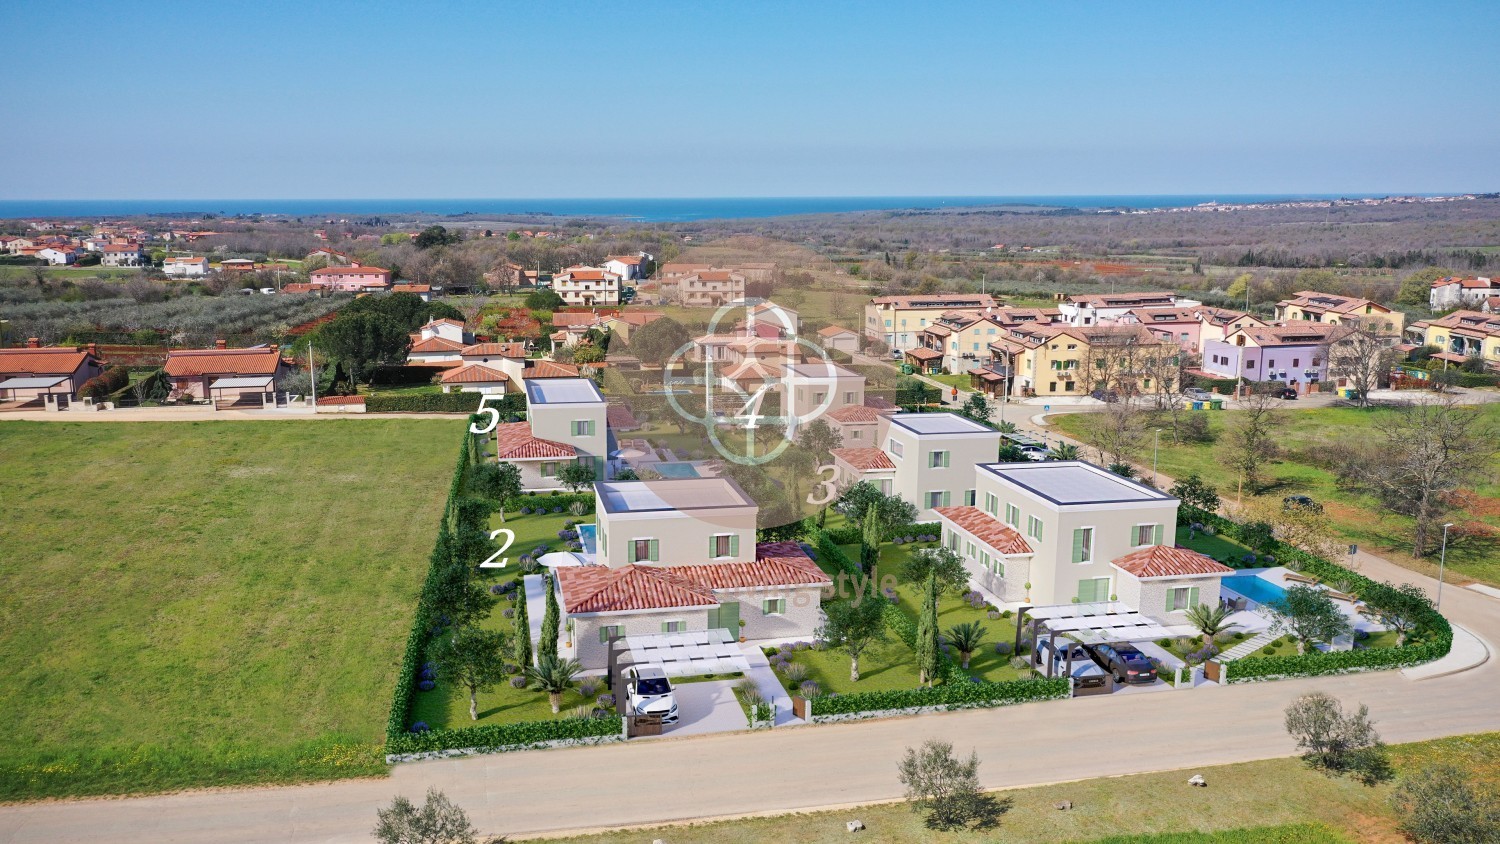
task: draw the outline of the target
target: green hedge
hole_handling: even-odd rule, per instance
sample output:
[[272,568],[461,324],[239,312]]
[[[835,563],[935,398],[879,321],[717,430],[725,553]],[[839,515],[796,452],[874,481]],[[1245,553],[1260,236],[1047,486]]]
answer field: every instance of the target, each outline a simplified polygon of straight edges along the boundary
[[[897,537],[924,535],[941,536],[941,523],[937,522],[915,523],[898,527],[885,532],[883,541],[890,541]],[[862,528],[857,525],[847,525],[840,528],[826,530],[836,545],[846,545],[859,544],[862,540]]]
[[373,395],[367,397],[365,403],[368,412],[403,412],[458,413],[472,414],[478,409],[480,398],[479,393],[411,393],[413,394]]
[[557,507],[562,507],[564,513],[570,512],[571,505],[576,502],[583,502],[586,506],[589,513],[594,512],[595,499],[592,493],[583,493],[571,494],[557,493],[552,494],[524,495],[512,498],[506,504],[507,512],[517,510],[522,507],[545,508],[548,512]]
[[419,733],[407,732],[387,740],[386,750],[387,754],[417,753],[457,749],[474,749],[485,751],[556,741],[621,736],[623,728],[621,715],[611,715],[602,717],[580,718],[563,718],[554,720],[490,725],[452,729],[437,729]]
[[810,702],[810,711],[813,716],[847,714],[939,706],[958,708],[1001,706],[1029,702],[1067,698],[1070,693],[1070,678],[1018,680],[990,683],[956,682],[928,688],[851,693],[814,698]]
[[[1423,614],[1407,645],[1397,648],[1364,649],[1339,652],[1310,651],[1306,654],[1285,656],[1249,656],[1229,663],[1229,683],[1309,676],[1319,676],[1402,667],[1430,662],[1446,655],[1452,646],[1452,626],[1439,612],[1433,610]],[[1280,565],[1294,563],[1300,571],[1328,582],[1345,582],[1359,597],[1367,601],[1376,600],[1393,587],[1344,568],[1322,558],[1276,540],[1268,551]],[[1180,505],[1179,523],[1202,523],[1231,538],[1239,539],[1241,525],[1216,514],[1186,505]]]

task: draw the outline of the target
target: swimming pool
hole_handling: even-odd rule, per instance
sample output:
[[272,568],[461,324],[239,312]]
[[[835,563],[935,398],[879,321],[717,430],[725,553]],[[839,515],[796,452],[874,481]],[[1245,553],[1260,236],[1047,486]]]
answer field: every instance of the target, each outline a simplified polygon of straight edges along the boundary
[[579,540],[583,547],[583,553],[589,556],[595,556],[597,552],[597,525],[592,523],[578,525],[577,529],[579,536]]
[[666,463],[656,463],[650,467],[661,474],[665,478],[694,478],[701,477],[693,464],[682,462],[668,462]]
[[1278,602],[1285,598],[1286,592],[1280,585],[1257,575],[1241,574],[1224,577],[1221,581],[1222,589],[1233,592],[1258,604],[1266,604]]

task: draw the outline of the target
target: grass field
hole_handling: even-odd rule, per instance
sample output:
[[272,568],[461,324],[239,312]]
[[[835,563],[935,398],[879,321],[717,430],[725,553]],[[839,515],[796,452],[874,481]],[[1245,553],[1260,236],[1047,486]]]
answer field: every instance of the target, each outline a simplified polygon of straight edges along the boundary
[[[1280,759],[1216,767],[1098,779],[997,792],[1006,810],[994,829],[939,832],[924,828],[920,816],[899,803],[611,833],[552,840],[560,844],[603,844],[645,841],[655,838],[701,844],[752,844],[765,841],[796,841],[800,844],[828,844],[853,840],[883,844],[914,841],[942,844],[1056,844],[1060,842],[1099,844],[1345,844],[1356,841],[1372,844],[1404,844],[1388,802],[1392,783],[1366,787],[1353,779],[1329,777],[1312,770],[1296,759]],[[1413,775],[1421,765],[1443,762],[1460,766],[1481,782],[1500,785],[1500,732],[1392,746],[1391,755],[1398,777]],[[844,823],[857,817],[867,828],[853,837],[845,830]],[[1202,773],[1209,787],[1196,789],[1185,782],[1192,773]],[[983,758],[980,770],[1006,764],[1004,758]],[[899,752],[893,751],[889,771],[894,786]],[[1071,800],[1073,810],[1057,811],[1055,803]],[[920,734],[913,734],[911,745],[920,743]]]
[[325,420],[321,421],[124,423],[0,422],[0,462],[6,480],[0,502],[0,547],[9,563],[0,572],[5,599],[0,635],[0,706],[8,717],[8,739],[0,750],[0,800],[378,775],[386,769],[379,753],[393,683],[430,553],[462,424],[435,420]]
[[[1261,496],[1274,502],[1289,494],[1305,494],[1322,503],[1341,540],[1360,545],[1412,569],[1436,575],[1436,558],[1419,560],[1410,555],[1411,519],[1389,513],[1374,499],[1339,489],[1331,472],[1321,466],[1320,452],[1329,445],[1342,441],[1369,440],[1377,435],[1373,426],[1382,411],[1352,408],[1321,408],[1308,410],[1288,410],[1277,437],[1285,453],[1282,459],[1269,467],[1267,474],[1274,481]],[[1163,436],[1159,458],[1161,472],[1177,479],[1195,472],[1217,488],[1227,503],[1235,500],[1237,477],[1223,466],[1222,456],[1214,444],[1170,445]],[[1490,546],[1454,544],[1448,549],[1448,571],[1500,586],[1500,559]],[[1476,505],[1454,515],[1463,521],[1475,520],[1500,530],[1500,483],[1494,477],[1474,479],[1473,491]],[[1068,435],[1087,442],[1088,413],[1050,416],[1051,422]],[[1213,431],[1221,434],[1237,415],[1236,410],[1208,414]],[[1489,424],[1500,422],[1500,403],[1480,406]],[[1136,462],[1151,465],[1151,439],[1147,437],[1143,454],[1136,456]]]

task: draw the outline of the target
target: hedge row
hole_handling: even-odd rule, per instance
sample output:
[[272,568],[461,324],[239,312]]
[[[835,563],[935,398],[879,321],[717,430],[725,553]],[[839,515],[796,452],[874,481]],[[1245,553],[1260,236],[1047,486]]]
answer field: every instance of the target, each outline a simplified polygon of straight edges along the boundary
[[609,715],[600,717],[578,718],[565,718],[543,721],[488,725],[455,729],[439,729],[418,733],[406,733],[387,739],[386,754],[417,753],[456,749],[471,749],[488,752],[558,741],[617,736],[621,735],[623,727],[621,715]]
[[1070,678],[1060,677],[1051,679],[1032,679],[997,682],[957,682],[926,688],[851,693],[814,698],[809,702],[811,715],[818,716],[935,707],[958,708],[1003,706],[1021,703],[1066,698],[1071,692]]
[[595,500],[593,493],[580,493],[574,494],[556,493],[531,495],[525,494],[509,499],[506,503],[507,512],[516,511],[523,507],[540,508],[550,511],[560,507],[564,513],[570,512],[572,504],[579,502],[584,503],[589,513],[594,512]]
[[[897,527],[886,531],[882,538],[885,542],[899,537],[925,535],[941,535],[941,523],[937,522],[914,523]],[[863,539],[861,526],[856,525],[847,525],[840,528],[826,530],[836,545],[846,545],[859,544]]]
[[[1229,672],[1230,683],[1304,676],[1320,676],[1401,667],[1429,662],[1447,655],[1452,645],[1452,626],[1436,609],[1424,612],[1412,637],[1417,640],[1399,648],[1364,649],[1339,652],[1310,651],[1303,655],[1246,657],[1232,662]],[[1394,588],[1274,539],[1269,551],[1280,564],[1293,563],[1302,572],[1329,582],[1342,582],[1367,602],[1375,603]],[[1242,526],[1217,514],[1182,504],[1179,509],[1179,522],[1200,523],[1232,538],[1240,539]]]
[[[403,412],[458,413],[472,414],[479,408],[480,394],[468,392],[449,393],[420,393],[367,396],[365,403],[368,412]],[[524,398],[517,394],[509,394],[500,402],[491,402],[490,406],[497,407],[502,414],[523,412],[525,408]]]
[[85,381],[79,389],[78,394],[80,398],[91,398],[97,401],[103,400],[112,394],[126,387],[129,383],[129,371],[123,366],[111,366],[99,375]]

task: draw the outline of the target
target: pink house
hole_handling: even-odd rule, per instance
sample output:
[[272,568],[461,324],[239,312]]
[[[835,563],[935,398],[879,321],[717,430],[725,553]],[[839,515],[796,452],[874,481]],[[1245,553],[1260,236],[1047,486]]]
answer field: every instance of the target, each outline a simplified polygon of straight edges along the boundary
[[332,290],[344,292],[386,291],[390,286],[391,274],[389,270],[377,267],[349,266],[330,266],[315,270],[309,275],[312,284]]

